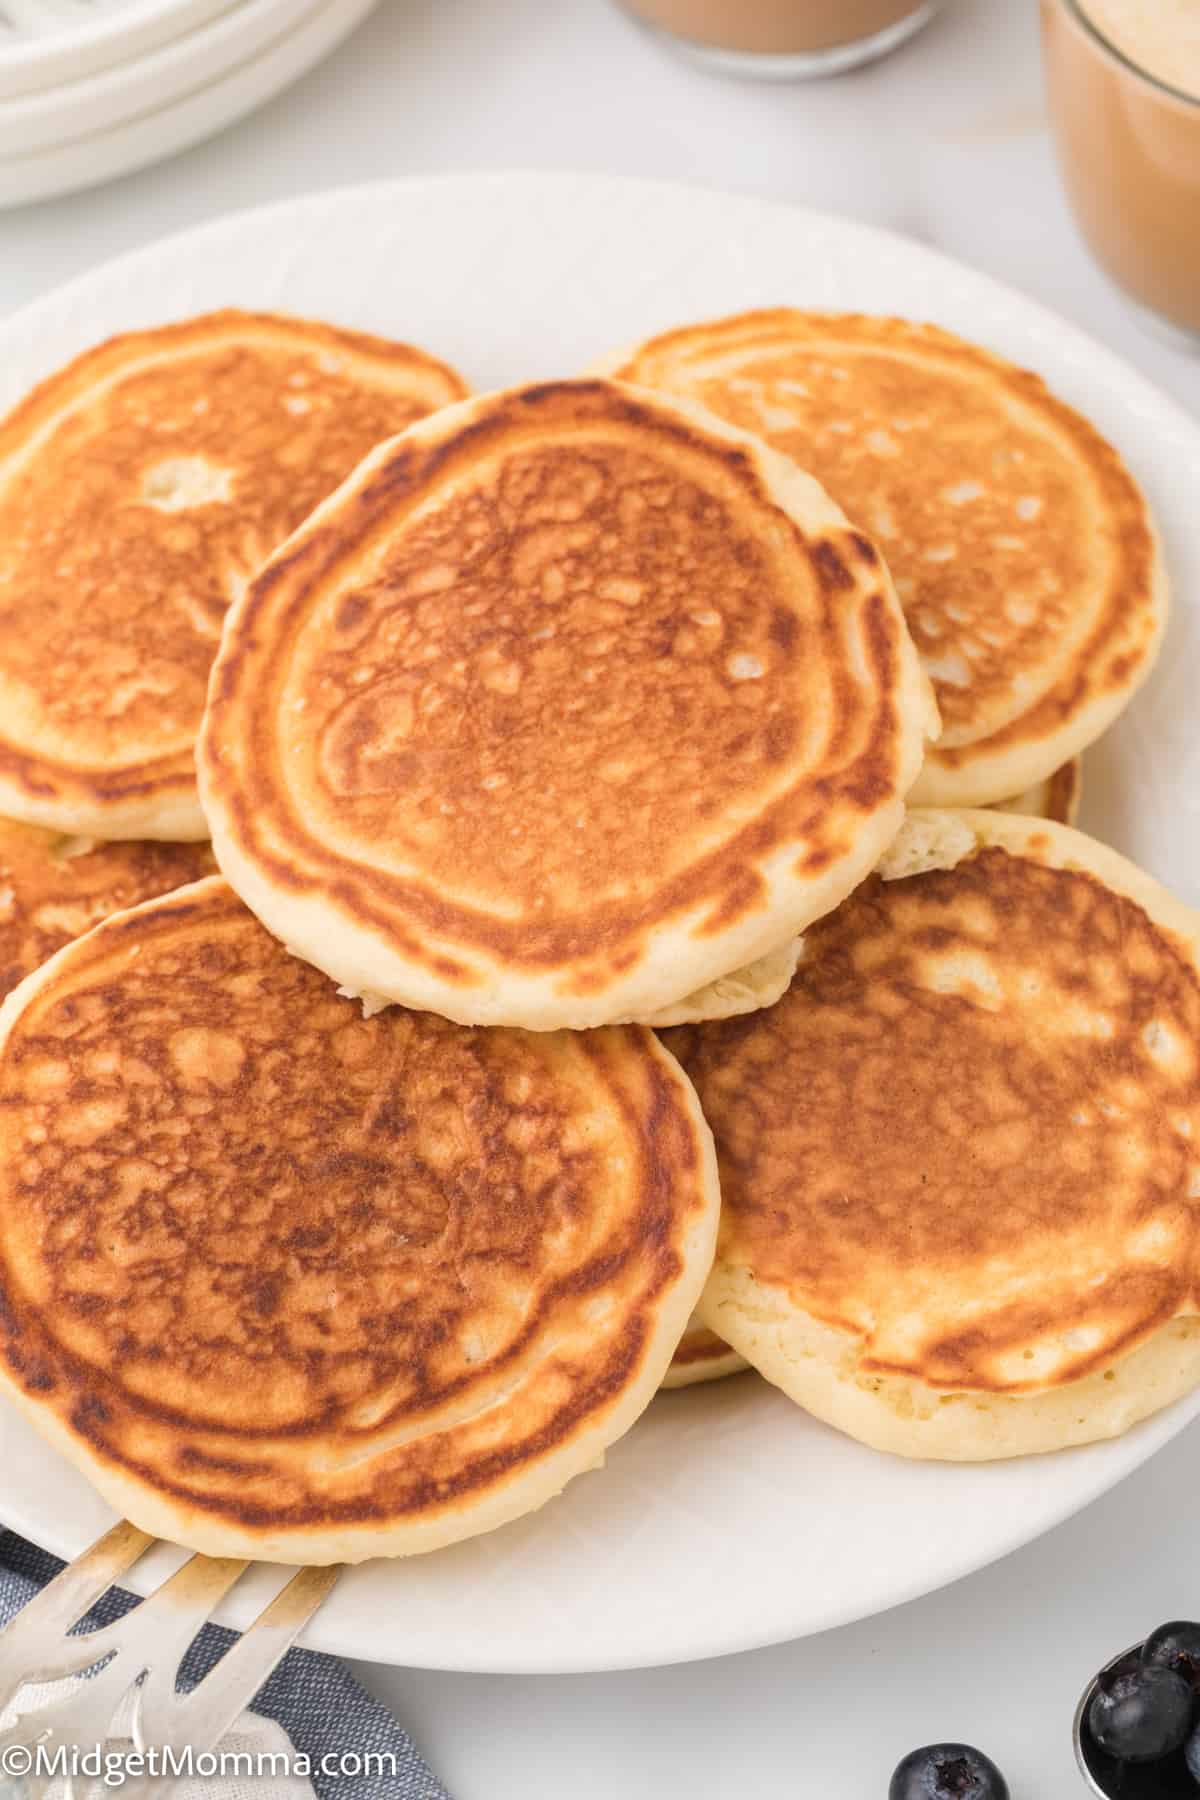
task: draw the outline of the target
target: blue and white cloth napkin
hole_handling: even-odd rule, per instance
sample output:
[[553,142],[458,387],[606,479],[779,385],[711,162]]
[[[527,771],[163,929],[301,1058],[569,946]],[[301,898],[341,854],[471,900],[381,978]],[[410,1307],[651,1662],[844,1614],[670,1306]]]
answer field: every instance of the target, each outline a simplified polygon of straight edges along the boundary
[[[450,1800],[449,1794],[431,1772],[409,1736],[381,1703],[369,1695],[340,1660],[316,1652],[293,1648],[262,1687],[249,1710],[222,1743],[221,1750],[256,1753],[293,1750],[306,1756],[312,1775],[271,1776],[250,1782],[238,1776],[186,1780],[179,1789],[180,1800],[329,1800]],[[64,1564],[9,1531],[0,1533],[0,1626],[6,1623]],[[237,1635],[225,1628],[208,1624],[193,1643],[182,1663],[179,1685],[190,1689],[206,1674]],[[95,1627],[110,1622],[138,1604],[135,1596],[116,1589],[103,1597],[83,1624]],[[0,1800],[20,1800],[22,1784],[0,1782]],[[346,1773],[317,1772],[330,1755],[346,1764]],[[36,1710],[37,1689],[22,1698],[21,1711]],[[356,1772],[364,1767],[382,1770],[378,1775]]]

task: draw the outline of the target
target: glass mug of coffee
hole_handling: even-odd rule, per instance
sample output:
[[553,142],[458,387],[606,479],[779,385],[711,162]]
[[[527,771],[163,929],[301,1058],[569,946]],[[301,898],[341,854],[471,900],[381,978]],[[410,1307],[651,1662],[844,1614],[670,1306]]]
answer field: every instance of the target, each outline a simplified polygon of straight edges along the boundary
[[1042,0],[1042,23],[1049,106],[1067,192],[1086,242],[1103,268],[1150,319],[1200,349],[1200,0]]
[[934,15],[939,0],[621,0],[627,10],[697,60],[720,72],[742,75],[793,78],[833,74],[860,65],[895,48]]

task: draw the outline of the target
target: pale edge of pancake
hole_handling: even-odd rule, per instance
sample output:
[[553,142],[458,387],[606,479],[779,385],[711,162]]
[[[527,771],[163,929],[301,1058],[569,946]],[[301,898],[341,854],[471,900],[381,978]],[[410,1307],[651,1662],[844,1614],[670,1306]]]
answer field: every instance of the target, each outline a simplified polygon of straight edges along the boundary
[[[209,1555],[317,1565],[360,1562],[375,1557],[423,1554],[490,1531],[537,1510],[559,1495],[574,1477],[603,1467],[606,1451],[631,1428],[660,1388],[713,1263],[720,1208],[719,1180],[713,1139],[692,1083],[672,1053],[648,1033],[647,1049],[668,1071],[693,1128],[699,1159],[697,1188],[703,1203],[686,1235],[681,1236],[679,1273],[662,1300],[634,1379],[577,1434],[540,1461],[491,1488],[473,1502],[443,1510],[437,1516],[389,1527],[348,1525],[260,1533],[225,1522],[197,1506],[175,1500],[94,1451],[52,1412],[26,1393],[0,1355],[0,1389],[45,1440],[85,1476],[108,1505],[143,1531]],[[194,899],[220,877],[212,877],[112,917],[61,950],[19,984],[0,1005],[0,1062],[11,1034],[27,1007],[77,961],[85,963],[89,941],[108,926],[142,912]]]
[[923,807],[975,807],[1000,803],[1048,781],[1057,769],[1095,743],[1118,718],[1153,671],[1164,640],[1169,617],[1171,589],[1160,536],[1148,506],[1143,499],[1145,521],[1154,547],[1149,597],[1153,628],[1127,680],[1095,697],[1058,730],[988,756],[985,739],[966,748],[971,760],[958,768],[946,767],[931,754],[909,796],[912,804]]
[[[744,968],[735,968],[731,976],[723,976],[671,1006],[666,1006],[646,1019],[613,1019],[613,1024],[645,1024],[660,1032],[675,1024],[699,1024],[716,1019],[739,1019],[743,1013],[758,1012],[782,999],[790,987],[804,948],[803,938],[794,938],[780,950],[772,950]],[[363,1018],[368,1019],[393,1003],[379,994],[353,994],[349,988],[338,988],[338,994],[362,1002]]]
[[[649,1017],[612,1021],[618,1024],[641,1024],[656,1029],[701,1022],[711,1022],[743,1015],[775,1005],[787,991],[800,960],[804,939],[796,938],[751,964],[713,982]],[[369,1017],[393,1003],[376,994],[357,994],[340,986],[337,992],[362,1002],[364,1016]]]
[[[422,381],[466,388],[465,380],[451,367],[420,347],[297,315],[224,308],[112,336],[85,348],[46,376],[0,418],[0,486],[18,472],[23,461],[38,455],[39,442],[92,399],[144,368],[190,354],[208,333],[220,345],[219,329],[229,341],[299,342],[309,352],[334,345],[340,354],[371,370],[375,386],[408,393],[417,391]],[[115,841],[201,842],[210,838],[192,775],[134,780],[130,798],[99,801],[83,793],[76,801],[64,795],[44,800],[0,770],[0,814],[10,819],[68,835]],[[19,435],[28,418],[36,428],[28,443]],[[134,778],[145,765],[134,764],[127,772]]]
[[[718,1380],[748,1370],[750,1366],[742,1356],[726,1345],[705,1355],[691,1356],[679,1360],[673,1359],[660,1385],[662,1390],[674,1390]],[[676,1353],[676,1359],[691,1338],[701,1336],[706,1339],[715,1335],[693,1314]]]
[[[1200,1316],[1180,1315],[1084,1378],[1018,1394],[935,1387],[916,1378],[861,1369],[862,1341],[856,1334],[831,1326],[795,1305],[784,1285],[762,1282],[748,1269],[718,1260],[697,1309],[700,1317],[768,1379],[813,1416],[875,1449],[906,1458],[969,1462],[1045,1453],[1121,1435],[1133,1425],[1181,1398],[1200,1384]],[[1084,871],[1139,905],[1154,923],[1180,940],[1200,967],[1200,917],[1121,855],[1068,826],[985,810],[913,812],[880,870],[886,880],[954,866],[978,848],[997,846],[1017,856],[1027,853],[1041,866]]]
[[989,804],[997,810],[1075,825],[1081,806],[1083,787],[1082,757],[1076,755],[1045,780],[1015,796]]
[[[729,1016],[770,1002],[730,1003],[729,995],[762,979],[749,976],[750,966],[788,952],[782,949],[847,896],[869,873],[903,824],[906,797],[920,773],[927,745],[941,731],[936,699],[903,620],[899,599],[882,560],[877,573],[897,623],[900,669],[894,698],[900,727],[895,794],[862,823],[846,853],[818,876],[804,877],[796,872],[796,844],[788,844],[759,866],[769,898],[752,916],[722,933],[698,933],[711,909],[709,902],[654,933],[652,948],[634,970],[593,999],[557,993],[552,980],[493,965],[484,968],[485,982],[468,990],[441,980],[427,965],[430,956],[465,957],[463,945],[427,938],[422,964],[409,959],[320,893],[283,892],[244,847],[221,795],[220,749],[208,714],[201,730],[197,756],[199,790],[218,865],[243,901],[295,954],[327,973],[346,993],[362,998],[369,1007],[396,1002],[472,1025],[511,1025],[533,1030],[582,1029],[623,1022],[663,1024]],[[740,449],[755,467],[769,499],[808,536],[853,528],[815,479],[757,438],[719,419],[694,402],[627,386],[647,408],[685,417],[693,429]],[[435,444],[455,438],[501,397],[487,393],[445,408],[377,447],[266,563],[292,558],[303,544],[336,520],[339,509],[389,463],[400,444]],[[233,654],[251,589],[229,608],[209,692],[216,691],[225,657]],[[704,991],[731,983],[724,997]]]
[[0,815],[17,822],[66,836],[105,842],[147,841],[173,843],[198,843],[207,840],[209,831],[194,793],[160,791],[157,796],[98,807],[95,803],[60,800],[42,802],[0,773]]

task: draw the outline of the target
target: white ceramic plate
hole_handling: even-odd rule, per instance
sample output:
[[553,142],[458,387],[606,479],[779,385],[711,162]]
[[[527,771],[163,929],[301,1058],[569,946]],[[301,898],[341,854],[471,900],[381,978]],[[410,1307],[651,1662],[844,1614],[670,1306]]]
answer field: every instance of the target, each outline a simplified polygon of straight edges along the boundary
[[[940,321],[1038,369],[1117,441],[1151,493],[1162,522],[1178,595],[1172,636],[1154,682],[1089,760],[1086,821],[1192,901],[1200,900],[1200,740],[1194,710],[1200,639],[1200,428],[1114,357],[1038,306],[914,244],[844,221],[706,192],[589,178],[498,175],[391,184],[335,193],[233,218],[127,258],[55,294],[0,327],[0,404],[104,334],[230,303],[283,307],[414,340],[452,360],[480,387],[574,372],[604,351],[676,322],[749,305],[783,302],[888,311]],[[713,1655],[809,1633],[883,1609],[968,1573],[1056,1524],[1134,1469],[1200,1412],[1200,1395],[1110,1445],[981,1468],[910,1464],[878,1456],[816,1424],[752,1375],[660,1397],[600,1472],[583,1477],[541,1513],[485,1538],[429,1557],[350,1570],[307,1635],[314,1646],[380,1661],[497,1672],[605,1670]],[[63,1555],[77,1553],[110,1519],[87,1485],[10,1412],[0,1408],[0,1518]],[[224,1616],[241,1623],[268,1584],[258,1572]]]
[[[18,153],[0,121],[0,209],[80,190],[148,165],[215,134],[280,92],[329,54],[373,9],[379,0],[246,0],[234,12],[206,25],[182,46],[172,43],[151,53],[145,65],[119,66],[78,83],[82,99],[76,115],[64,101],[61,112],[81,133],[63,141],[59,128],[60,108],[39,94],[12,101],[3,113],[30,119],[30,143]],[[120,96],[135,110],[104,129],[92,129],[95,120],[113,117],[112,104]],[[41,142],[41,137],[58,133],[55,142]],[[143,79],[147,66],[155,79]]]

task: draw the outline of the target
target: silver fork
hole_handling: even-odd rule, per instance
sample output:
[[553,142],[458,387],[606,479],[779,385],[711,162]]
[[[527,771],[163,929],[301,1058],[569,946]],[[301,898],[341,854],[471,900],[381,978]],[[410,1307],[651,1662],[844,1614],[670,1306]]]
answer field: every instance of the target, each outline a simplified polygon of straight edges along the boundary
[[[0,1733],[0,1752],[14,1745],[48,1748],[121,1748],[110,1735],[117,1708],[136,1685],[130,1731],[135,1751],[172,1752],[177,1761],[185,1750],[195,1756],[215,1748],[328,1595],[341,1573],[338,1567],[300,1569],[189,1695],[175,1692],[178,1663],[218,1603],[250,1565],[244,1561],[194,1555],[125,1616],[86,1634],[69,1635],[72,1626],[158,1541],[125,1521],[115,1526],[59,1574],[0,1631],[0,1712],[11,1707],[27,1684],[54,1681],[94,1669],[94,1674]],[[82,1800],[91,1783],[85,1778],[34,1777],[25,1784],[31,1800]],[[159,1800],[175,1787],[175,1776],[134,1776],[120,1788],[125,1800]]]

